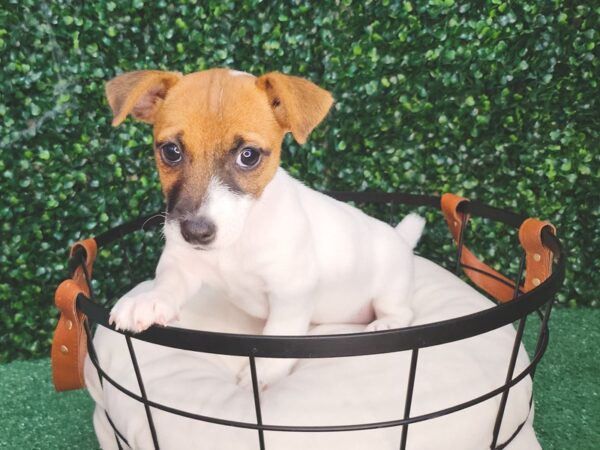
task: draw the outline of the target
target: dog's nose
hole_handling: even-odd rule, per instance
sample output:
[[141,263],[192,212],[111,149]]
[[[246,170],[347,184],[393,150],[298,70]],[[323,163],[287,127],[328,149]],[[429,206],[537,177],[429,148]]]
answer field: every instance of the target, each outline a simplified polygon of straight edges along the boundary
[[214,223],[205,217],[197,217],[181,221],[180,226],[181,234],[186,241],[193,244],[206,245],[211,243],[216,238],[216,227]]

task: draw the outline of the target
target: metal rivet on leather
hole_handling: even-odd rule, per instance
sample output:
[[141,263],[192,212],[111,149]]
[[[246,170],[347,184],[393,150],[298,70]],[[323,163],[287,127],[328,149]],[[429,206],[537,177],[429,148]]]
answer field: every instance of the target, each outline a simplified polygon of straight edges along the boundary
[[541,255],[538,253],[534,253],[533,255],[533,259],[537,262],[539,262],[541,259]]
[[61,345],[60,349],[61,353],[66,354],[70,351],[69,350],[67,346],[63,345]]
[[538,278],[533,278],[532,280],[532,284],[535,286],[539,286],[541,283],[540,279]]
[[66,327],[69,331],[70,330],[73,328],[73,322],[71,320],[67,320],[66,323]]

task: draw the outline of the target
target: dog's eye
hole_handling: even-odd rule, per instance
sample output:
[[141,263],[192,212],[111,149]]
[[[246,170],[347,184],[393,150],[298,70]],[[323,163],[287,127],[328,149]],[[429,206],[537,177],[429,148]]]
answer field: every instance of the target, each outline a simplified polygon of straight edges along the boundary
[[161,156],[164,162],[168,165],[175,165],[182,161],[183,157],[182,152],[176,144],[172,143],[166,143],[160,147]]
[[236,164],[240,167],[244,169],[251,169],[257,166],[261,158],[261,154],[259,150],[251,147],[244,147],[238,155],[236,160]]

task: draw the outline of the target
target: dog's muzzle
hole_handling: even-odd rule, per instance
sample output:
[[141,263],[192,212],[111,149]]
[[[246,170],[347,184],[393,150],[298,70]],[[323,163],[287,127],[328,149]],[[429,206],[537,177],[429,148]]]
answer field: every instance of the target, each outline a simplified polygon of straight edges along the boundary
[[189,243],[197,245],[207,245],[213,242],[216,236],[216,226],[212,221],[205,217],[193,217],[195,218],[185,219],[180,221],[180,229],[182,237]]

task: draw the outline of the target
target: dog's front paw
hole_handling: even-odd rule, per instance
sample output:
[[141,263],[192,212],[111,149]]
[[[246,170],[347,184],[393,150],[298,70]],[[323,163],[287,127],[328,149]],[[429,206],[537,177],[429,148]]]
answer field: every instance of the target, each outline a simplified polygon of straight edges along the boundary
[[140,332],[154,324],[158,324],[164,326],[169,322],[178,318],[178,310],[171,304],[163,300],[153,291],[122,297],[113,308],[110,314],[109,323],[114,324],[116,329]]
[[408,325],[409,321],[395,316],[388,316],[376,320],[372,322],[366,327],[365,331],[367,332],[387,330],[393,329],[402,328]]
[[[259,359],[256,363],[256,370],[259,390],[264,390],[270,385],[275,383],[289,374],[296,360],[278,359],[269,359],[265,360]],[[243,369],[238,374],[238,385],[244,388],[252,389],[252,380],[250,366],[246,364]]]

